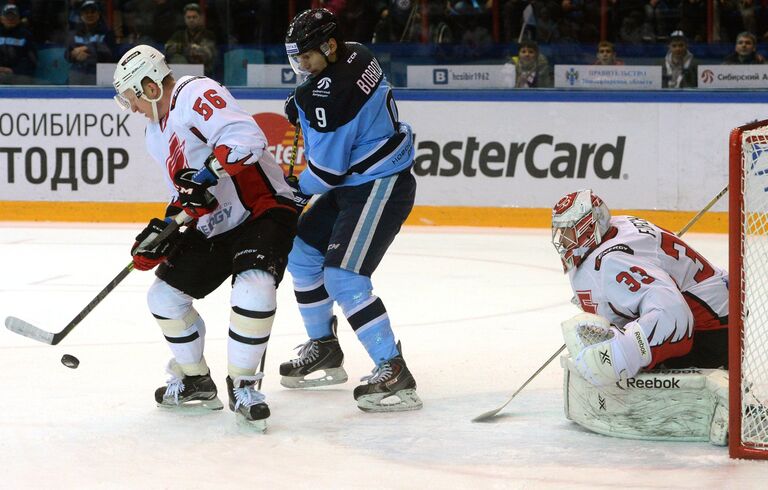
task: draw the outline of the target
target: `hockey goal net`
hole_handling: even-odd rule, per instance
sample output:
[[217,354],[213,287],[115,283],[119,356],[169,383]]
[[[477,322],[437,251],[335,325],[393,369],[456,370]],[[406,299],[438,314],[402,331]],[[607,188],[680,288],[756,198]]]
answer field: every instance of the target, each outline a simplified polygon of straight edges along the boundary
[[729,348],[729,449],[731,457],[743,458],[768,459],[768,120],[749,124],[732,130],[730,137],[729,204],[729,272],[730,276],[729,323],[730,327]]

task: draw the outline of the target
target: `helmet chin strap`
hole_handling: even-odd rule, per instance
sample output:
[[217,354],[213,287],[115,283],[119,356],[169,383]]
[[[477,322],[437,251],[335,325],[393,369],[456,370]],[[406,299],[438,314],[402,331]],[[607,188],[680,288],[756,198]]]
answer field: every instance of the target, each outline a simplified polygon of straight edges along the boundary
[[144,93],[142,96],[144,99],[151,103],[152,113],[153,116],[152,119],[155,122],[159,122],[159,118],[157,104],[163,96],[164,90],[162,83],[158,85],[160,89],[159,95],[153,99],[149,99]]

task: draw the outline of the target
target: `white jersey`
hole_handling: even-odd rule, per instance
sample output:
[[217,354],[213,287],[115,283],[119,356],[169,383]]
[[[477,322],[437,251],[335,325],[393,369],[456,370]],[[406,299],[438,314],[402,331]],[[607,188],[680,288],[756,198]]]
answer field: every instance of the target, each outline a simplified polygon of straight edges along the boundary
[[580,265],[568,272],[575,298],[582,310],[606,317],[620,328],[632,322],[638,323],[648,339],[652,354],[651,368],[667,359],[687,354],[692,348],[694,331],[727,328],[728,300],[728,277],[726,271],[713,265],[677,236],[645,220],[630,216],[611,217],[611,228],[602,243],[587,255]]
[[218,208],[198,220],[196,228],[209,238],[230,230],[249,219],[257,216],[274,207],[294,210],[291,190],[285,181],[282,170],[268,151],[266,137],[252,117],[242,109],[227,89],[209,78],[184,76],[176,82],[171,96],[169,112],[160,122],[148,124],[146,131],[146,144],[149,153],[161,167],[167,184],[172,192],[171,204],[178,198],[178,191],[173,182],[173,175],[183,168],[200,169],[213,151],[228,175],[220,178],[216,185],[208,188],[218,201]]

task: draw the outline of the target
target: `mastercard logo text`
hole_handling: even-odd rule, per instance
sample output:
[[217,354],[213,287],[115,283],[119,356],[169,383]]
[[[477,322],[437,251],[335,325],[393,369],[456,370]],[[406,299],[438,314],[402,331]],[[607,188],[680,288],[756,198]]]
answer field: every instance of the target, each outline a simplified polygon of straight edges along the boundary
[[[267,139],[268,145],[268,150],[272,153],[287,175],[293,151],[293,142],[296,132],[296,128],[288,122],[284,115],[273,113],[259,113],[252,116],[264,133]],[[306,165],[306,161],[304,157],[303,138],[299,138],[297,150],[297,156],[294,167],[294,174],[299,175]]]

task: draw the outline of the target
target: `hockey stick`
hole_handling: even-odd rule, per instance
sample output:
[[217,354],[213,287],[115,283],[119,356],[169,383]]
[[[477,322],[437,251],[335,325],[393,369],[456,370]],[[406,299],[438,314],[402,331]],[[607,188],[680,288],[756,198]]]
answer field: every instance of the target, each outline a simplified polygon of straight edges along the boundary
[[[51,345],[56,345],[63,339],[113,290],[134,270],[133,261],[131,261],[60,331],[56,333],[49,332],[16,317],[9,316],[5,320],[5,324],[8,329],[23,336]],[[177,230],[182,225],[192,219],[183,211],[175,216],[173,221],[146,246],[149,248],[165,239]]]
[[[288,178],[295,178],[293,175],[295,163],[297,158],[298,147],[298,143],[301,131],[301,125],[297,124],[292,145],[292,152],[289,164]],[[259,368],[259,372],[263,373],[264,371],[266,356],[267,352],[267,348],[265,348],[263,355],[261,359]],[[263,378],[258,380],[258,390],[262,390],[261,389]]]
[[535,372],[515,391],[503,405],[493,410],[484,413],[472,419],[472,422],[481,422],[489,419],[493,417],[506,407],[515,397],[522,390],[542,371],[567,347],[563,345]]
[[[265,349],[261,359],[259,368],[259,372],[262,373],[264,372],[265,362],[267,350],[268,345]],[[257,388],[260,392],[262,386],[263,376],[262,378],[258,380]]]
[[[567,346],[564,344],[535,372],[513,393],[505,403],[496,409],[484,413],[472,419],[472,422],[482,422],[491,419],[507,406],[515,397],[520,392],[563,351]],[[729,190],[727,184],[724,189],[720,191],[717,195],[706,204],[704,208],[695,215],[676,235],[681,236],[691,228],[701,217],[708,210]]]
[[719,199],[727,193],[728,189],[728,185],[726,185],[714,198],[709,201],[706,206],[697,213],[676,235],[681,236],[700,219],[700,217],[719,201]]
[[292,152],[289,164],[289,169],[288,178],[293,177],[294,167],[297,159],[298,145],[299,139],[301,132],[301,125],[297,124],[295,131],[292,147]]

